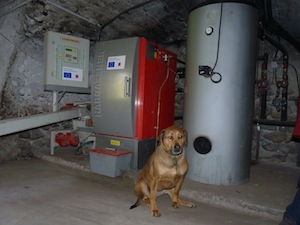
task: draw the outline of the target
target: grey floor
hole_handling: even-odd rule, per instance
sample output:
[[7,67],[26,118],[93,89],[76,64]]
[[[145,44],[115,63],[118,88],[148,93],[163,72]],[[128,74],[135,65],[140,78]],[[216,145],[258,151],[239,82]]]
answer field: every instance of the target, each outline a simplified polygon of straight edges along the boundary
[[291,201],[296,191],[296,183],[300,173],[300,169],[295,167],[283,166],[261,163],[251,167],[250,183],[232,187],[224,187],[201,184],[187,179],[181,193],[182,198],[195,201],[198,207],[191,209],[181,207],[177,209],[172,209],[168,196],[162,196],[158,198],[158,206],[162,214],[161,218],[153,218],[148,208],[143,205],[131,210],[129,208],[136,200],[133,191],[133,181],[136,174],[133,172],[117,178],[111,178],[89,172],[88,167],[88,156],[75,156],[72,151],[62,153],[57,152],[54,157],[46,154],[30,160],[20,160],[5,162],[0,165],[0,218],[1,224],[9,225],[60,224],[123,224],[205,224],[228,224],[237,225],[246,224],[265,225],[278,224],[286,205]]

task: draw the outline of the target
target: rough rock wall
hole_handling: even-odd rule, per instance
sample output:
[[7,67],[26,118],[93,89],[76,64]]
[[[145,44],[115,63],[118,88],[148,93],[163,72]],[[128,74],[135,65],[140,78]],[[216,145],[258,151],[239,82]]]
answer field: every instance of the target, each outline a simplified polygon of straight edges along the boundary
[[[38,114],[52,111],[52,93],[43,91],[43,40],[32,38],[30,33],[27,29],[29,25],[25,23],[23,9],[21,8],[0,18],[0,96],[0,118],[1,120]],[[55,124],[41,128],[10,135],[0,137],[0,162],[21,157],[30,157],[32,148],[49,148],[49,130],[64,126],[60,124]],[[90,95],[66,93],[58,106],[62,107],[67,103],[77,101],[90,101]]]
[[[260,159],[258,160],[279,163],[286,163],[292,165],[296,165],[298,147],[298,143],[292,140],[292,135],[295,127],[290,126],[280,126],[275,124],[281,120],[281,110],[276,108],[273,103],[273,101],[279,92],[278,99],[281,99],[281,94],[282,88],[278,89],[276,82],[282,80],[283,68],[282,52],[276,50],[276,48],[266,41],[264,41],[259,43],[259,56],[263,55],[265,50],[269,56],[267,73],[269,86],[268,87],[266,115],[266,119],[274,122],[274,125],[260,125],[258,128],[254,123],[253,130],[252,155],[255,160],[258,153]],[[292,122],[296,121],[297,115],[297,101],[299,93],[298,87],[299,83],[298,79],[300,68],[299,60],[300,54],[288,43],[284,39],[279,40],[274,35],[273,39],[279,41],[286,49],[289,55],[288,76],[289,85],[288,88],[288,93],[287,122]],[[260,119],[260,93],[258,88],[256,88],[255,97],[255,110],[254,119]],[[258,61],[257,66],[257,78],[261,79],[261,65],[262,61]],[[256,143],[258,139],[260,143]]]
[[[52,93],[43,91],[43,75],[42,71],[43,63],[43,42],[37,34],[41,33],[39,26],[34,26],[35,22],[31,24],[32,18],[23,18],[26,17],[21,8],[1,17],[0,23],[0,119],[20,117],[51,111],[52,107]],[[257,136],[256,127],[254,124],[253,129],[253,144],[252,146],[253,160],[255,157],[257,149],[259,150],[259,159],[274,162],[287,162],[295,165],[297,152],[296,143],[290,140],[294,128],[275,126],[261,126],[261,132],[259,138],[259,148],[257,148]],[[42,128],[11,135],[0,137],[0,161],[6,160],[22,156],[30,155],[30,147],[49,148],[49,130],[50,130],[62,125],[54,125]],[[293,67],[289,66],[289,94],[290,100],[288,106],[288,120],[295,121],[297,113],[297,108],[295,100],[298,95],[296,72]],[[280,114],[272,104],[277,89],[274,83],[274,78],[272,68],[272,61],[269,60],[268,79],[271,85],[268,91],[268,100],[267,115],[268,119],[276,120],[280,120]],[[299,53],[287,43],[283,41],[282,42],[290,54],[290,63],[300,72],[299,57]],[[62,106],[66,103],[76,101],[89,101],[91,96],[74,94],[66,94],[59,105]],[[179,91],[176,96],[175,111],[175,116],[180,118],[183,114],[184,94]],[[185,42],[179,45],[169,46],[165,46],[170,50],[175,52],[181,60],[185,59]],[[259,55],[261,56],[266,48],[271,58],[277,50],[268,43],[261,43]],[[256,91],[255,118],[259,118],[259,97]],[[281,56],[280,51],[276,59],[279,66],[277,73],[278,77],[281,77]],[[177,89],[182,90],[184,86],[184,79],[176,79]],[[175,123],[181,125],[183,120],[176,120]],[[258,62],[258,76],[260,76],[260,65]],[[91,49],[91,61],[93,49]],[[181,63],[178,67],[184,67]]]

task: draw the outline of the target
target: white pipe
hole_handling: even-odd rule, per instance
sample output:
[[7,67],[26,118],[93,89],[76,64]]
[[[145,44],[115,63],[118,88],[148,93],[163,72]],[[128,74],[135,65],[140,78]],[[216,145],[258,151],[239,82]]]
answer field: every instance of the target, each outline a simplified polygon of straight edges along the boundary
[[76,109],[58,111],[58,112],[47,113],[29,116],[27,117],[14,118],[5,120],[0,120],[0,136],[1,136],[18,132],[35,128],[40,127],[59,122],[77,118],[84,116],[88,114],[88,112],[86,108],[74,108]]
[[[0,17],[4,16],[4,15],[8,14],[16,9],[17,9],[22,6],[27,4],[33,0],[25,0],[27,1],[22,0],[20,1],[15,1],[7,2],[1,5],[0,8],[1,9],[0,12]],[[7,8],[9,9],[6,9]]]
[[53,91],[53,102],[52,106],[53,110],[51,111],[56,112],[58,111],[58,91]]
[[67,9],[60,5],[48,0],[46,0],[46,2],[64,11],[69,13],[74,16],[79,18],[87,22],[99,27],[101,26],[97,21],[91,18],[87,18],[80,15],[79,14],[72,11],[68,9]]

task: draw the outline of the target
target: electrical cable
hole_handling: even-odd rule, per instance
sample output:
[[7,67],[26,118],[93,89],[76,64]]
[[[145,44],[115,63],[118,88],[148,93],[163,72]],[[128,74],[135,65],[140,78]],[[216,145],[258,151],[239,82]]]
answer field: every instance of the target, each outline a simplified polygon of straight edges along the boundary
[[97,39],[97,41],[100,41],[101,35],[102,32],[104,28],[117,19],[122,15],[128,13],[128,12],[141,7],[154,1],[156,0],[150,0],[145,2],[144,2],[134,6],[120,13],[104,24],[100,27]]
[[202,66],[199,66],[199,75],[201,75],[207,78],[209,77],[210,79],[213,83],[217,83],[221,82],[222,78],[222,75],[218,72],[216,72],[214,71],[217,65],[219,59],[220,45],[220,40],[222,23],[223,11],[223,0],[221,1],[220,12],[219,27],[218,32],[217,49],[216,56],[213,68],[207,65]]
[[[157,114],[156,129],[156,137],[158,137],[159,127],[160,117],[160,113],[161,97],[161,93],[163,88],[165,84],[169,78],[170,74],[169,61],[169,57],[168,59],[167,70],[167,74],[165,78],[165,79],[160,87],[158,95],[158,103]],[[157,146],[157,141],[156,144]]]
[[[159,130],[160,114],[161,97],[161,93],[164,86],[168,80],[170,76],[170,72],[171,72],[175,73],[176,76],[176,72],[177,71],[172,70],[170,67],[170,57],[168,57],[167,66],[167,73],[165,79],[160,87],[158,95],[158,104],[157,113],[156,130],[156,137],[158,137]],[[156,144],[157,146],[157,141]]]
[[[221,1],[220,16],[219,23],[218,36],[217,51],[215,63],[210,73],[210,78],[213,83],[219,83],[222,79],[222,75],[220,73],[216,72],[214,72],[215,69],[219,59],[220,42],[221,31],[222,23],[223,7],[223,0]],[[215,80],[213,78],[214,75],[218,75],[219,79]]]
[[180,63],[184,65],[186,64],[184,61],[177,58],[176,58],[178,63]]
[[61,101],[64,96],[66,92],[65,90],[63,91],[62,92],[62,93],[60,97],[57,102],[58,103]]
[[94,141],[90,140],[91,141],[86,141],[88,138],[96,134],[93,132],[91,133],[82,140],[80,142],[78,146],[75,151],[75,155],[79,155],[82,154],[87,155],[89,154],[85,152],[84,147],[86,145],[92,143],[94,143]]
[[216,66],[218,62],[219,54],[220,41],[220,37],[222,22],[223,6],[223,0],[221,3],[220,16],[219,23],[218,36],[217,51],[217,53],[215,63],[212,69],[212,73],[213,73]]

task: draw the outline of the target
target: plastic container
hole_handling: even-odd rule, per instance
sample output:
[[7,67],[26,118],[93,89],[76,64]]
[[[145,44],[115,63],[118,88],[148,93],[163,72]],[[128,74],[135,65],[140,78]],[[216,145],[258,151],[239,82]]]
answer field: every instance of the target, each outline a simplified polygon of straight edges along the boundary
[[92,172],[111,177],[115,177],[119,176],[123,173],[122,172],[126,171],[130,169],[130,164],[132,156],[132,151],[126,150],[120,150],[98,149],[94,149],[89,151],[90,161],[90,168]]

